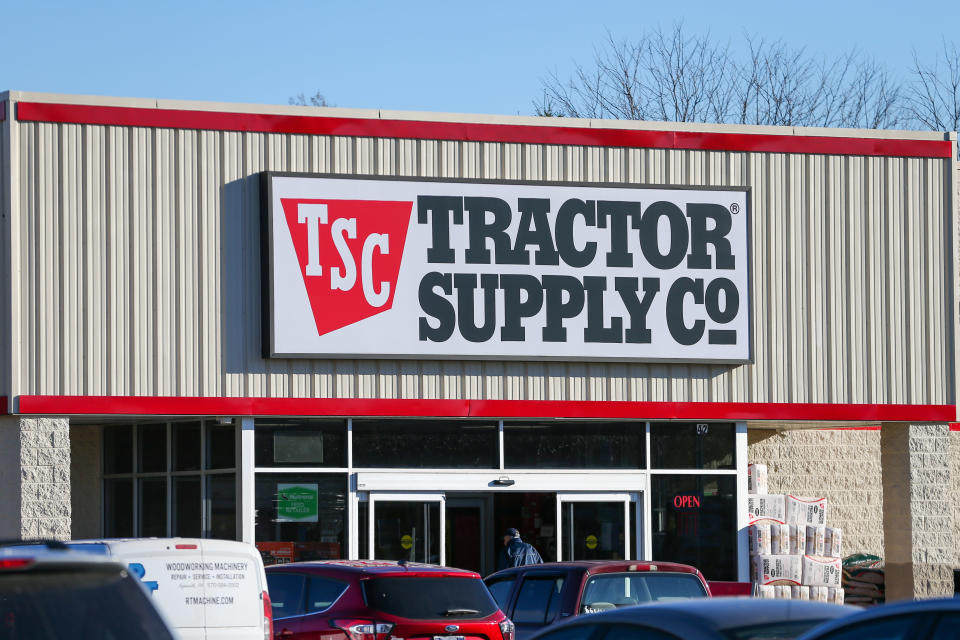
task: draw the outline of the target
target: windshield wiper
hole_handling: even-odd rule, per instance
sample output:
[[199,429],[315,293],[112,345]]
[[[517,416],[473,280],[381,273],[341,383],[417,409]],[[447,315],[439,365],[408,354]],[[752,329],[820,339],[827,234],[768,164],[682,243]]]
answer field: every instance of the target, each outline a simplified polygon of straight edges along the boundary
[[464,608],[452,608],[445,611],[445,616],[464,615],[474,615],[479,614],[479,610]]

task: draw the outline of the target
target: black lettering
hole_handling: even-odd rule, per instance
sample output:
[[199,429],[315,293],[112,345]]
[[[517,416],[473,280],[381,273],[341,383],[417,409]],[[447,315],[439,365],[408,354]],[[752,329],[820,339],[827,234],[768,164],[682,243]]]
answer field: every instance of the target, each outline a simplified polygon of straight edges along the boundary
[[[698,204],[689,204],[687,208],[687,215],[690,219],[690,253],[687,258],[687,267],[693,269],[711,269],[711,258],[707,250],[707,244],[713,245],[717,269],[735,269],[735,261],[729,241],[726,237],[730,232],[732,225],[732,216],[727,208],[719,204],[702,203]],[[712,229],[707,229],[707,220],[713,220],[713,225]]]
[[607,278],[598,276],[585,276],[582,283],[586,293],[587,319],[587,325],[584,329],[584,341],[590,343],[622,343],[623,330],[622,319],[618,317],[612,317],[610,327],[604,327],[604,298],[603,293],[607,288]]
[[483,293],[483,310],[484,320],[482,325],[478,327],[475,323],[475,298],[474,291],[477,286],[477,274],[461,274],[453,275],[453,284],[457,292],[457,318],[461,335],[470,342],[486,342],[492,337],[496,327],[496,294],[498,286],[498,276],[494,274],[481,274],[480,282]]
[[[660,201],[650,205],[644,212],[639,223],[641,249],[647,262],[656,268],[665,270],[672,269],[680,264],[687,252],[689,237],[686,218],[680,208],[671,202]],[[661,254],[658,241],[658,227],[661,217],[666,217],[670,227],[670,247],[666,254]]]
[[[541,309],[543,305],[543,289],[538,278],[532,275],[520,274],[505,274],[500,276],[500,285],[503,290],[504,308],[504,322],[501,331],[501,341],[525,341],[525,330],[522,324],[522,319],[535,316]],[[521,301],[521,292],[526,292],[526,299]]]
[[[491,264],[490,252],[487,246],[487,238],[493,241],[496,264],[529,264],[529,254],[525,251],[516,251],[511,248],[511,240],[506,231],[512,222],[512,211],[509,204],[502,199],[489,197],[465,197],[463,206],[469,215],[469,246],[465,254],[465,261],[470,264]],[[493,214],[492,222],[487,220],[487,213]]]
[[423,317],[419,318],[419,341],[444,342],[450,338],[456,326],[456,313],[451,302],[442,296],[436,293],[435,289],[439,287],[447,296],[452,294],[452,275],[435,272],[430,272],[425,275],[421,281],[419,288],[419,301],[422,311],[435,319],[439,322],[439,326],[435,328],[431,326],[428,318]]
[[574,218],[581,215],[588,226],[596,226],[596,217],[595,202],[576,199],[569,199],[561,205],[556,218],[555,238],[557,248],[563,261],[573,267],[580,268],[590,265],[596,256],[597,247],[595,242],[587,242],[582,250],[577,248],[574,238]]
[[638,278],[618,277],[615,281],[615,288],[618,292],[630,316],[630,325],[625,334],[625,343],[648,344],[652,342],[652,332],[647,327],[646,320],[651,305],[660,288],[660,278],[648,277],[642,279],[644,295],[642,299],[638,299]]
[[[546,314],[546,323],[542,331],[542,339],[546,342],[565,342],[567,332],[563,325],[563,319],[573,318],[580,314],[584,305],[584,292],[583,287],[578,279],[572,276],[556,275],[545,275],[542,280],[545,292]],[[567,293],[567,302],[563,301],[564,293]]]
[[705,323],[702,319],[694,321],[692,327],[687,326],[684,316],[684,299],[687,294],[693,294],[695,304],[703,304],[704,300],[703,280],[683,277],[677,279],[670,288],[666,303],[666,316],[668,328],[675,341],[680,344],[687,346],[695,344],[703,337]]
[[614,201],[597,201],[597,224],[599,228],[607,228],[609,218],[610,240],[610,250],[606,255],[607,267],[633,267],[633,256],[628,249],[628,218],[634,221],[639,220],[641,215],[641,206],[639,202]]
[[526,247],[534,244],[538,247],[535,253],[535,265],[559,265],[559,254],[555,247],[547,215],[550,209],[550,199],[530,198],[518,198],[518,209],[521,215],[515,243],[515,251],[522,251],[528,255],[527,260],[522,264],[529,264],[529,254]]
[[[739,309],[739,293],[734,283],[726,278],[716,278],[707,286],[705,294],[705,306],[708,316],[715,322],[719,324],[726,324],[730,322],[737,316]],[[736,331],[729,329],[711,329],[708,333],[708,344],[736,344]],[[720,292],[724,293],[724,309],[720,309]]]
[[454,196],[418,196],[418,224],[424,224],[428,223],[428,211],[432,212],[431,220],[432,224],[432,244],[427,253],[427,262],[432,263],[455,263],[454,249],[450,245],[450,216],[452,212],[454,224],[463,224],[463,198]]

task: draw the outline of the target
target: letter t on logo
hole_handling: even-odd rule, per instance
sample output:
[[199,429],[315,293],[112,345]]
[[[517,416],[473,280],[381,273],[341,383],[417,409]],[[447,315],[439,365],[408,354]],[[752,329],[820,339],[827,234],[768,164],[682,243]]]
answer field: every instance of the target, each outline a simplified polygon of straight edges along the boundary
[[309,276],[322,276],[322,270],[320,259],[319,224],[328,224],[328,210],[326,204],[298,204],[298,223],[307,223],[308,257],[305,273]]

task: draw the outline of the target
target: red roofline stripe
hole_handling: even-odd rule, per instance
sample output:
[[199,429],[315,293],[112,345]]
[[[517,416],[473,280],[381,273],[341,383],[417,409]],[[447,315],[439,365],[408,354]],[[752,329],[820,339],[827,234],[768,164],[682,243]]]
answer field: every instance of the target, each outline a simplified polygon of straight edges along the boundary
[[25,122],[37,122],[275,133],[463,141],[700,150],[907,157],[952,158],[951,141],[736,133],[638,130],[629,129],[400,120],[223,112],[192,110],[26,102],[18,102],[15,119]]
[[25,415],[188,415],[245,416],[341,416],[479,418],[554,418],[656,420],[734,420],[904,422],[950,422],[956,420],[957,411],[954,405],[754,403],[584,401],[504,400],[379,399],[220,397],[75,396],[23,395],[18,398],[18,413]]

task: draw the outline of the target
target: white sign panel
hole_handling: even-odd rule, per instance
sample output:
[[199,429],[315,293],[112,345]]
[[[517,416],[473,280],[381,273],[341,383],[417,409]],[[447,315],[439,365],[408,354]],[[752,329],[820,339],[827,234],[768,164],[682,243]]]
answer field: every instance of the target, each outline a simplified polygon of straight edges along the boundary
[[750,300],[748,250],[748,206],[746,190],[409,180],[353,177],[323,177],[268,173],[263,176],[265,252],[264,289],[269,315],[264,354],[273,357],[317,357],[636,360],[643,361],[745,362],[750,360]]

